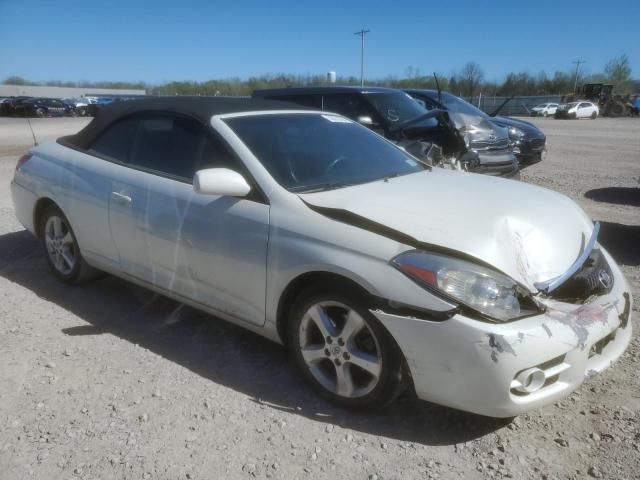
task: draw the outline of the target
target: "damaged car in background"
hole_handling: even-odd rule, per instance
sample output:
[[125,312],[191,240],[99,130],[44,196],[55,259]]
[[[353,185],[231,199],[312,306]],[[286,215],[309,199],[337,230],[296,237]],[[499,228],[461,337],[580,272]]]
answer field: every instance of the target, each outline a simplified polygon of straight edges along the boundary
[[46,260],[54,275],[66,284],[88,280],[98,271],[107,272],[202,310],[287,346],[302,376],[321,396],[341,406],[357,409],[383,408],[409,388],[421,399],[487,416],[510,417],[560,400],[622,355],[630,341],[632,300],[629,286],[615,261],[598,242],[598,228],[571,199],[543,188],[488,176],[433,168],[369,129],[341,115],[295,107],[281,102],[222,98],[168,97],[109,105],[80,133],[35,147],[19,160],[11,187],[16,214],[20,222],[40,240]]
[[507,128],[493,124],[485,113],[466,101],[449,93],[437,90],[423,89],[407,89],[403,90],[427,110],[442,109],[447,111],[455,126],[463,136],[469,149],[475,152],[479,155],[481,165],[484,165],[486,173],[513,165],[517,162]]
[[[407,89],[406,92],[428,109],[440,108],[446,109],[460,131],[466,136],[471,149],[478,152],[480,156],[492,156],[496,158],[505,157],[507,150],[517,158],[520,169],[539,162],[545,158],[547,151],[546,137],[540,129],[529,122],[510,117],[496,116],[507,102],[505,102],[490,115],[461,98],[446,92],[427,89]],[[509,147],[504,147],[507,142]]]
[[517,162],[507,147],[503,155],[479,155],[469,144],[469,138],[457,129],[446,109],[426,109],[417,103],[406,93],[395,89],[375,87],[331,86],[257,90],[252,93],[252,98],[269,99],[292,102],[300,105],[325,111],[339,113],[371,129],[393,141],[412,154],[436,166],[452,169],[518,179],[520,174]]

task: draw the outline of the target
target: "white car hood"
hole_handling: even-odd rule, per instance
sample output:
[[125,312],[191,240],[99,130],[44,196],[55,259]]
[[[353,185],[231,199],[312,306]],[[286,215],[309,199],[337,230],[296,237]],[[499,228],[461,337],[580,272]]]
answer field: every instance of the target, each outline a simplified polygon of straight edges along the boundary
[[[443,247],[472,256],[493,266],[534,292],[534,283],[551,279],[561,275],[574,263],[591,236],[593,224],[583,211],[569,198],[552,191],[520,182],[475,174],[435,169],[433,170],[341,189],[298,195],[307,203],[313,206],[346,211],[413,238],[417,242]],[[371,229],[376,232],[375,223]]]

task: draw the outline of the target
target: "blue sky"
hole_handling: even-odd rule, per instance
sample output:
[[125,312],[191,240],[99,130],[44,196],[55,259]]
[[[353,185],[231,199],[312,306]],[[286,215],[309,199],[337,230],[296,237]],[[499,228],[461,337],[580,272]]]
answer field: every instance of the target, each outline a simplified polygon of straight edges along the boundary
[[447,75],[471,59],[480,64],[488,80],[502,80],[508,71],[550,72],[571,69],[573,59],[588,60],[583,67],[586,73],[600,72],[610,58],[625,53],[630,57],[633,77],[640,78],[640,0],[598,1],[448,1],[334,1],[274,0],[252,1],[156,0],[152,1],[44,0],[0,0],[0,80],[14,74],[33,80],[143,81],[155,84],[178,79],[201,81],[214,78],[245,77],[267,73],[322,74],[334,69],[339,75],[359,75],[360,42],[353,32],[367,27],[365,75],[371,79],[392,75],[403,77],[409,65],[428,75],[434,71]]

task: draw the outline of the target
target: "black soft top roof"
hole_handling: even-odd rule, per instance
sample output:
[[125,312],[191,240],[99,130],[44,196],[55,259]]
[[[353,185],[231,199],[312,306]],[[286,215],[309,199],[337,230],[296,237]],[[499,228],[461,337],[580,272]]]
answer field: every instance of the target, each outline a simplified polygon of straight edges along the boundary
[[308,109],[292,103],[269,100],[257,100],[248,98],[230,97],[167,96],[117,102],[101,107],[96,116],[87,126],[76,134],[59,139],[63,144],[82,149],[88,149],[96,138],[107,128],[118,120],[133,114],[149,112],[164,113],[173,113],[191,117],[207,126],[212,116],[221,114],[256,111],[275,110],[308,110]]

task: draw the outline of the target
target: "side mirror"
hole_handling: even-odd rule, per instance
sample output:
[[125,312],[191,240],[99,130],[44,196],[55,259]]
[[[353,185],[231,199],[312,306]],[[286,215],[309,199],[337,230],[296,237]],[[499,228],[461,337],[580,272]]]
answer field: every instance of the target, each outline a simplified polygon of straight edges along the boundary
[[369,127],[375,126],[376,125],[372,118],[369,116],[358,116],[357,118],[357,122],[362,125]]
[[224,168],[211,168],[197,171],[194,176],[193,183],[194,192],[201,194],[206,195],[231,196],[236,197],[244,197],[250,192],[251,188],[242,175],[232,170]]

